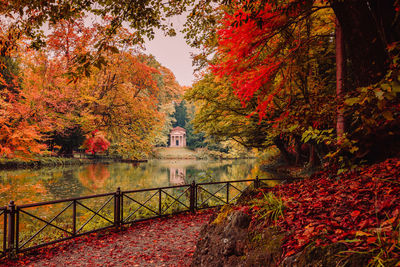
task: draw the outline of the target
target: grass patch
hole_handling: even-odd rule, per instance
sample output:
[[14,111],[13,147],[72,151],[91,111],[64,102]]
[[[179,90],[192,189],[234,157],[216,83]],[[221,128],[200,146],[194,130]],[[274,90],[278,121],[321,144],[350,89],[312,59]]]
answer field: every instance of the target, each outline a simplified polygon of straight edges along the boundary
[[161,159],[196,159],[197,157],[197,153],[187,148],[175,147],[165,147],[161,148],[157,148],[155,151],[155,157]]
[[263,197],[259,199],[255,199],[252,204],[253,210],[257,210],[257,213],[259,217],[259,219],[267,219],[268,221],[275,222],[280,219],[284,217],[283,212],[284,209],[286,208],[282,199],[281,198],[276,196],[271,192],[266,193],[262,192]]

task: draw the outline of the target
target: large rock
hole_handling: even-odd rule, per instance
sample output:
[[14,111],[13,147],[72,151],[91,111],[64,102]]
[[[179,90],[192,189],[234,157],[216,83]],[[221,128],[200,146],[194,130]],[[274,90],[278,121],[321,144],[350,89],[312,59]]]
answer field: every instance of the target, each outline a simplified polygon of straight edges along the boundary
[[202,228],[200,234],[193,260],[192,266],[220,266],[237,265],[237,263],[241,261],[241,257],[245,253],[244,249],[248,238],[247,229],[251,220],[250,216],[240,211],[235,211],[220,222],[215,222],[216,220],[215,216],[211,218],[209,223]]
[[[213,266],[217,267],[221,266],[268,266],[276,262],[276,256],[280,255],[280,243],[282,239],[280,235],[273,235],[270,231],[266,231],[256,234],[252,231],[250,235],[249,226],[252,218],[247,214],[241,211],[233,211],[229,212],[222,212],[217,216],[211,218],[209,223],[202,228],[200,234],[195,253],[193,257],[192,266]],[[259,241],[268,239],[273,240],[278,240],[278,243],[272,247],[268,247],[268,244],[259,244]]]
[[[349,249],[342,243],[335,243],[322,247],[315,246],[311,244],[298,253],[282,259],[282,246],[285,242],[285,238],[289,233],[283,232],[281,228],[272,225],[264,220],[251,221],[251,216],[239,210],[236,210],[226,205],[218,214],[211,217],[209,223],[204,226],[201,230],[195,252],[193,256],[192,266],[220,267],[247,266],[273,266],[296,267],[319,267],[342,266],[355,267],[368,265],[371,255],[356,253],[344,253]],[[389,266],[395,266],[395,261]]]

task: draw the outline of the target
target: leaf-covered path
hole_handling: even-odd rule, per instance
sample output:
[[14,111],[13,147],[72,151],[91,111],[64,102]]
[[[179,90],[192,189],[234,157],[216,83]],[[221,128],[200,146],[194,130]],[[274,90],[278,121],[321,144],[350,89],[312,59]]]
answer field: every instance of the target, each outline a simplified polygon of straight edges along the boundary
[[203,224],[207,222],[212,212],[206,211],[195,214],[182,214],[165,218],[150,220],[137,223],[125,230],[120,232],[115,232],[86,236],[49,248],[42,249],[35,255],[26,255],[13,262],[2,262],[1,265],[28,266],[186,266],[190,265],[196,243],[196,239]]

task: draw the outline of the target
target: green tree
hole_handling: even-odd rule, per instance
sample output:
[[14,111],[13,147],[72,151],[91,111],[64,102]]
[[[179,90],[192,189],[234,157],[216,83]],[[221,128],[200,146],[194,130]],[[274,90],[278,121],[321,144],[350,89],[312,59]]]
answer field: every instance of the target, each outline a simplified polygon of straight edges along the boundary
[[233,93],[233,88],[229,85],[229,81],[225,79],[221,80],[216,79],[213,74],[207,74],[198,82],[185,94],[185,98],[189,101],[193,102],[197,108],[197,111],[193,121],[195,128],[199,131],[205,132],[206,137],[210,137],[219,143],[228,139],[233,140],[248,148],[265,148],[271,144],[267,144],[268,130],[272,127],[264,121],[260,121],[257,115],[247,116],[252,111],[250,105],[244,107],[237,97]]
[[193,120],[195,115],[195,106],[190,104],[191,103],[187,103],[188,109],[188,119],[186,123],[184,128],[186,129],[187,141],[187,146],[191,149],[193,150],[199,148],[209,147],[205,137],[205,133],[203,131],[199,131],[195,130],[195,128],[193,124]]
[[174,103],[175,109],[175,110],[172,116],[176,119],[175,120],[173,123],[173,127],[178,127],[176,126],[185,127],[188,121],[188,117],[186,103],[183,99],[182,101]]

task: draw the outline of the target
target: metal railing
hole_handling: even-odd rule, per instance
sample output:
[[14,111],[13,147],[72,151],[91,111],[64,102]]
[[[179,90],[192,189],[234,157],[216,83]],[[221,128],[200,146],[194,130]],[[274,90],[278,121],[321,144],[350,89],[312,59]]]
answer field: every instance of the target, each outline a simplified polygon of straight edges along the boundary
[[237,199],[248,186],[252,185],[257,188],[266,180],[278,180],[276,179],[260,179],[256,176],[256,179],[216,182],[198,183],[146,189],[122,191],[118,188],[116,192],[44,202],[21,205],[16,205],[12,200],[7,207],[0,207],[0,223],[3,223],[2,241],[0,256],[14,256],[19,253],[70,239],[87,234],[144,220],[189,211],[194,212],[198,209],[215,207],[231,203]]

